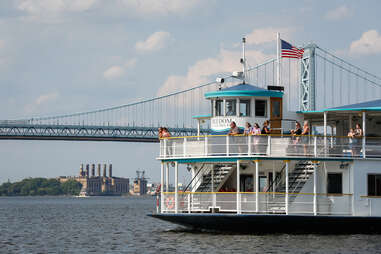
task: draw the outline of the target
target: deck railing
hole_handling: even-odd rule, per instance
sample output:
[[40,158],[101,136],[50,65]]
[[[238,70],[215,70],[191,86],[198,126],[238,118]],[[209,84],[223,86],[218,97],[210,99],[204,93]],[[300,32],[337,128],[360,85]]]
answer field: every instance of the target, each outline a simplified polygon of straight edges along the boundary
[[[287,214],[314,214],[314,194],[310,193],[284,193],[262,192],[258,193],[258,207],[256,201],[256,192],[242,192],[238,193],[234,192],[178,192],[177,213],[221,212],[236,213],[258,213],[271,214],[275,213],[286,214],[286,197],[288,195]],[[352,194],[317,194],[316,197],[316,215],[352,215]],[[176,213],[175,193],[166,191],[163,195],[164,202],[162,202],[161,213]]]
[[278,157],[314,157],[318,158],[335,157],[370,158],[375,157],[381,157],[381,138],[354,138],[331,136],[327,137],[321,136],[316,136],[266,135],[249,136],[239,135],[233,136],[223,135],[211,135],[207,136],[177,137],[160,140],[160,159],[171,158],[205,157],[220,156],[255,156]]

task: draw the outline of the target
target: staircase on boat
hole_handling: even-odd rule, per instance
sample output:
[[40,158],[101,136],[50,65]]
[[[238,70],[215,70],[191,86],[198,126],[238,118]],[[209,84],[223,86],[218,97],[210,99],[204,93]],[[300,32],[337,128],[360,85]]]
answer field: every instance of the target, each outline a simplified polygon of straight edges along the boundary
[[[295,199],[297,195],[302,189],[306,183],[310,178],[313,174],[314,170],[314,163],[311,161],[300,161],[295,164],[294,170],[290,171],[288,175],[289,179],[289,193],[293,194],[289,196],[289,204],[291,204]],[[285,213],[285,199],[284,195],[278,196],[280,195],[272,195],[274,196],[269,195],[269,198],[267,208],[268,211],[274,213]],[[275,185],[275,192],[284,193],[286,192],[286,184],[283,176],[284,172],[284,168],[283,168],[280,175],[276,178]],[[268,191],[268,192],[272,191],[271,186]]]
[[203,211],[208,210],[212,205],[212,200],[211,195],[202,195],[203,192],[207,193],[214,192],[222,187],[234,170],[236,166],[230,165],[214,165],[212,170],[212,168],[205,170],[200,169],[196,175],[201,173],[201,176],[193,179],[196,182],[193,184],[195,191],[196,195],[192,195],[190,198],[192,199],[192,211],[198,211],[196,210]]
[[209,170],[209,172],[203,175],[201,183],[197,189],[196,192],[213,192],[221,187],[228,177],[227,177],[232,171],[233,166],[223,165],[216,165],[218,166],[214,166],[213,170]]

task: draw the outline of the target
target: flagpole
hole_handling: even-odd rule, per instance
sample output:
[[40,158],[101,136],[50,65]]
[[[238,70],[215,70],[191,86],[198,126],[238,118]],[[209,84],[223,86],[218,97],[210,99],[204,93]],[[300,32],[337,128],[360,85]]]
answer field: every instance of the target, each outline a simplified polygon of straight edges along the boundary
[[277,86],[280,86],[281,84],[281,48],[280,33],[277,33]]

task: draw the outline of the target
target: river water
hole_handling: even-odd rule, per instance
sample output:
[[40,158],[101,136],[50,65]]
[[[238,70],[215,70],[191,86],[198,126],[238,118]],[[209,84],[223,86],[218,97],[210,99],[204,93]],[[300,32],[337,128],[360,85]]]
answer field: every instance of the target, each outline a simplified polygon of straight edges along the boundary
[[82,198],[60,197],[13,197],[11,198],[0,198],[0,253],[145,253],[290,253],[381,253],[381,235],[294,235],[282,234],[248,235],[198,232],[187,229],[146,216],[155,209],[155,201],[153,197],[98,197]]

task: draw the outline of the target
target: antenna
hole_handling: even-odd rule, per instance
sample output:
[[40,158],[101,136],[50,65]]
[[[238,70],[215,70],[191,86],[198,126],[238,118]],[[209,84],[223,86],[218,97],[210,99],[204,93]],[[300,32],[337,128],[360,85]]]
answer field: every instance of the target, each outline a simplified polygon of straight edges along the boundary
[[241,61],[240,61],[243,66],[243,74],[242,78],[243,80],[243,84],[245,84],[246,64],[245,51],[245,47],[246,39],[244,36],[242,39],[242,56]]

